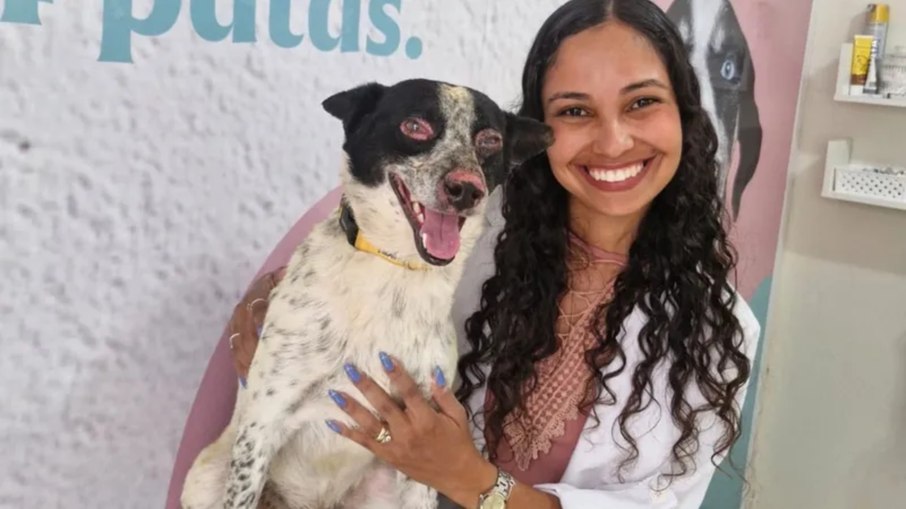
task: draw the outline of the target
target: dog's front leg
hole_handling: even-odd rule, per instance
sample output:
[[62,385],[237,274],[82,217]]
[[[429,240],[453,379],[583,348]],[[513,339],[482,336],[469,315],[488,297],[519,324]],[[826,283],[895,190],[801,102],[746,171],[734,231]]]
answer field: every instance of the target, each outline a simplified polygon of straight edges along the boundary
[[276,452],[282,445],[286,432],[281,421],[277,416],[279,405],[269,401],[268,406],[252,403],[246,410],[241,420],[232,450],[232,458],[226,486],[225,509],[250,509],[257,508],[266,480],[266,473]]
[[[326,388],[322,387],[328,373],[317,371],[325,369],[326,363],[313,358],[307,363],[300,364],[296,352],[286,346],[292,344],[278,334],[264,335],[251,367],[247,390],[250,394],[240,416],[233,445],[229,476],[226,483],[225,509],[251,509],[257,507],[270,467],[275,456],[304,422],[296,411],[305,406],[315,392],[326,393]],[[309,376],[296,379],[288,379],[286,372],[304,373]]]

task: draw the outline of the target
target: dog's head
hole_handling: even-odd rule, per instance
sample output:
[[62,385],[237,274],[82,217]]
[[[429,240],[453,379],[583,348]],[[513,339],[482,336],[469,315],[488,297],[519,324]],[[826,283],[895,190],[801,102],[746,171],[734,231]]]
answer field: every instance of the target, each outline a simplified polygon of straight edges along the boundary
[[719,138],[718,162],[721,173],[719,177],[720,191],[724,192],[730,171],[731,159],[734,144],[740,143],[740,160],[733,192],[734,213],[738,211],[742,190],[753,176],[760,154],[762,130],[757,106],[754,99],[755,72],[746,38],[732,5],[726,0],[676,0],[666,12],[677,27],[685,43],[693,66],[700,80],[703,106],[708,112]]
[[544,123],[507,113],[485,95],[469,88],[428,80],[407,80],[391,86],[369,83],[336,94],[323,101],[325,111],[342,121],[345,134],[344,148],[348,161],[344,175],[344,194],[362,231],[375,244],[403,259],[418,257],[433,265],[445,265],[454,259],[462,248],[470,246],[480,228],[487,197],[513,167],[542,152],[552,143],[552,131]]

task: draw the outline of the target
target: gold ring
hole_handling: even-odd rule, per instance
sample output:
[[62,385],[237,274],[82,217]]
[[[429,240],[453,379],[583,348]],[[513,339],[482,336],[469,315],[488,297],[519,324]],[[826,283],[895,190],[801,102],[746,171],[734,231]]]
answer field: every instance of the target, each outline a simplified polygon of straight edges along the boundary
[[375,438],[376,441],[381,444],[386,444],[390,442],[392,438],[389,431],[386,426],[382,426],[382,427],[379,433]]
[[240,335],[239,333],[233,333],[228,339],[230,351],[231,350],[235,350],[234,339]]
[[247,311],[252,312],[255,304],[259,302],[263,302],[267,303],[267,299],[261,298],[256,298],[247,305]]

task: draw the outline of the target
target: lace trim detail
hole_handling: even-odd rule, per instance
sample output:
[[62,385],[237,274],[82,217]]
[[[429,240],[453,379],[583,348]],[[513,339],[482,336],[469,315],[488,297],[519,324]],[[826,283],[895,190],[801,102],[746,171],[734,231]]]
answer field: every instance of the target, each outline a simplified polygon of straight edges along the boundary
[[584,353],[595,346],[596,338],[592,332],[594,313],[598,306],[612,297],[614,279],[625,263],[625,258],[617,255],[580,249],[577,254],[586,256],[571,256],[569,263],[568,288],[560,300],[556,334],[560,346],[555,354],[540,361],[536,367],[538,379],[535,389],[526,396],[525,411],[514,410],[506,419],[504,425],[504,437],[512,450],[517,467],[527,471],[532,461],[550,452],[553,442],[564,435],[567,423],[579,417],[579,406],[584,398],[592,374],[584,360]]

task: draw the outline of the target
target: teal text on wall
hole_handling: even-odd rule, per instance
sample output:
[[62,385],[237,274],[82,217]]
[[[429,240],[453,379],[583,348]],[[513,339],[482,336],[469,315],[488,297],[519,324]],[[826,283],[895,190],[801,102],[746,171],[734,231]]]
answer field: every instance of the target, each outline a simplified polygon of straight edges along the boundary
[[[421,39],[413,35],[405,38],[399,22],[404,0],[271,0],[267,6],[267,34],[258,33],[256,27],[256,0],[233,0],[229,23],[220,21],[216,14],[215,0],[154,0],[149,12],[143,17],[135,16],[132,0],[103,0],[102,31],[98,61],[106,62],[133,63],[132,44],[135,37],[161,37],[171,30],[181,16],[188,16],[193,30],[205,41],[244,44],[260,42],[267,39],[276,46],[288,49],[304,46],[318,51],[343,53],[364,52],[373,56],[388,57],[402,51],[410,59],[418,59],[424,50]],[[53,7],[54,0],[6,0],[0,18],[0,22],[41,26],[40,15],[42,10]],[[332,16],[339,16],[339,31],[332,31]],[[302,17],[307,23],[298,23]],[[292,26],[302,24],[303,28]]]

